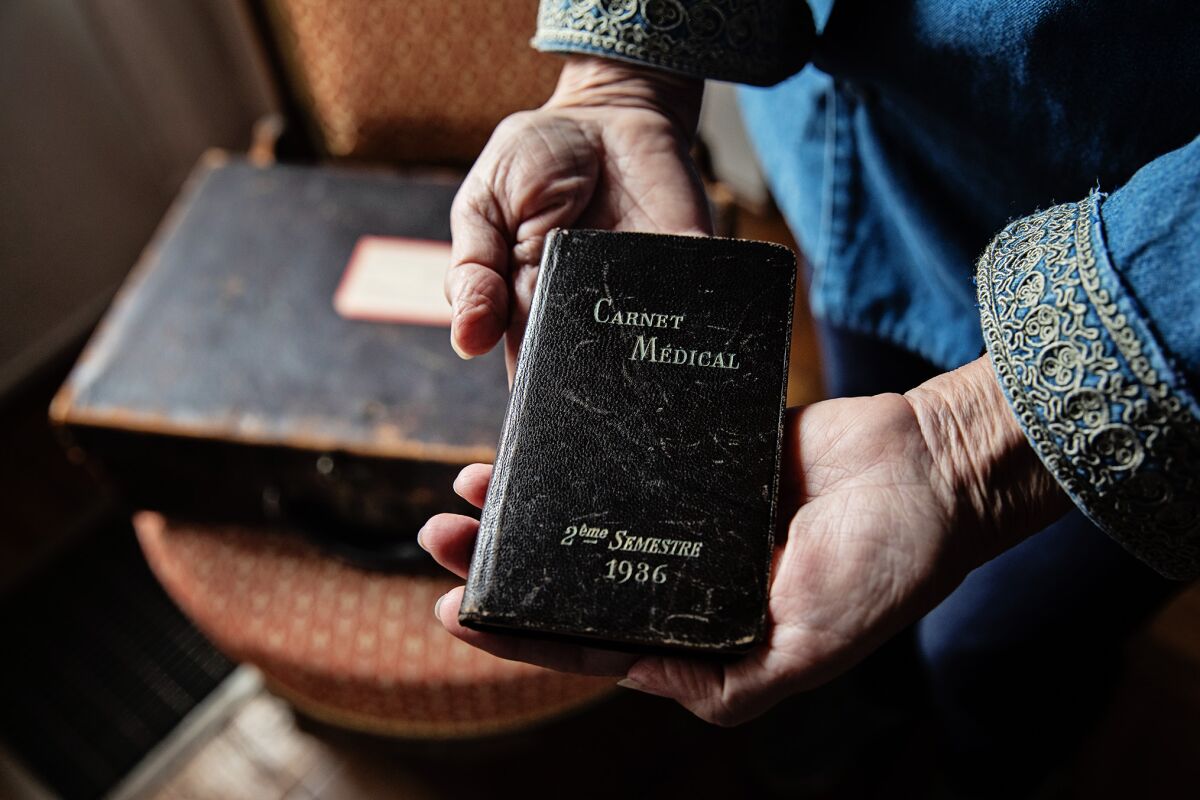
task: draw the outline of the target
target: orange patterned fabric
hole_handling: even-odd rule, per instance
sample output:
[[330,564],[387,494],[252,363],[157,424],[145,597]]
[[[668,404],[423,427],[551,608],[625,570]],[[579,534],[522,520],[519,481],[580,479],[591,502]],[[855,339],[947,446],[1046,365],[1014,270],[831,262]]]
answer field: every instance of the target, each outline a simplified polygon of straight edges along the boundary
[[272,0],[274,25],[295,86],[303,96],[331,155],[414,163],[469,162],[479,153],[496,124],[511,112],[540,105],[552,91],[560,63],[557,58],[534,51],[528,43],[536,24],[536,3],[523,0]]
[[219,649],[262,670],[271,686],[304,710],[329,721],[371,731],[422,737],[470,736],[511,729],[584,705],[612,690],[613,680],[564,674],[496,658],[452,638],[432,616],[435,600],[457,582],[454,577],[380,574],[363,571],[330,558],[298,536],[245,527],[180,524],[153,513],[139,513],[134,525],[150,566],[173,599]]

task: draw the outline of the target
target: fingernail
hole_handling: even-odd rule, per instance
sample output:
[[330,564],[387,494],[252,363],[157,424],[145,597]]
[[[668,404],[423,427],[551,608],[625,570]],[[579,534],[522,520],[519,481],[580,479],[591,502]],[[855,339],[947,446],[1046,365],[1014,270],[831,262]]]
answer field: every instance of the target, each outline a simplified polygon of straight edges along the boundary
[[462,350],[453,336],[451,338],[451,344],[452,348],[459,357],[464,360],[470,360],[474,357]]
[[440,606],[445,599],[445,594],[444,596],[439,597],[434,606],[434,614],[436,619],[440,620],[440,616],[439,612]]
[[625,678],[617,682],[617,686],[636,691],[645,691],[645,686],[634,680],[629,678]]
[[428,552],[428,547],[424,544],[423,540],[423,536],[425,531],[426,526],[422,526],[422,528],[418,532],[416,536],[416,541],[419,547]]

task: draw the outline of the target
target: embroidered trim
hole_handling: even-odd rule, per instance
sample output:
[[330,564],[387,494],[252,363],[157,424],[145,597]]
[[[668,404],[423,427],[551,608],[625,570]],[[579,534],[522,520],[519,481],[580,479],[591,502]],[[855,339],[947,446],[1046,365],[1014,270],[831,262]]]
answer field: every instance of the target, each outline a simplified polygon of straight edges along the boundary
[[592,52],[640,62],[699,77],[761,85],[770,85],[798,71],[808,59],[813,38],[813,23],[807,4],[788,0],[541,0],[534,46],[543,51]]
[[1188,578],[1200,574],[1200,421],[1153,364],[1167,364],[1155,339],[1126,301],[1109,293],[1093,247],[1099,199],[1094,194],[1082,203],[1061,205],[1011,224],[990,245],[978,264],[977,281],[984,337],[1000,382],[1030,441],[1044,463],[1075,502],[1094,522],[1138,557],[1169,577]]

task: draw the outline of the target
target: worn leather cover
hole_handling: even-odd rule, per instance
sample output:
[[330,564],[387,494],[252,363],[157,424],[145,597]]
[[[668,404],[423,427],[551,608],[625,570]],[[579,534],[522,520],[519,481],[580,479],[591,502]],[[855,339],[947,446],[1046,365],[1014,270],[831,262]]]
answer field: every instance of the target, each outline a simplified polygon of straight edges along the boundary
[[474,628],[566,638],[617,648],[739,652],[763,637],[779,470],[796,266],[792,251],[773,244],[723,239],[589,231],[557,232],[548,239],[460,614],[461,623]]
[[52,414],[82,451],[122,485],[132,504],[200,519],[227,521],[284,520],[365,547],[397,542],[415,551],[415,532],[430,514],[455,507],[450,485],[461,465],[492,457],[509,392],[501,353],[464,363],[451,351],[447,328],[346,319],[334,310],[333,299],[355,247],[364,235],[449,240],[449,208],[458,185],[453,181],[409,178],[380,172],[278,165],[262,167],[216,154],[207,158],[197,169],[54,402]]

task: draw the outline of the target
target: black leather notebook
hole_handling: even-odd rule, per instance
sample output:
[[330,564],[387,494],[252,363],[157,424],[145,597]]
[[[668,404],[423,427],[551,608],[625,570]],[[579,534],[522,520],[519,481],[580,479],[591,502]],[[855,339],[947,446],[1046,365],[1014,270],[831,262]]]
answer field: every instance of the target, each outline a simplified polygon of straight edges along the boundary
[[796,267],[792,251],[778,245],[737,240],[589,231],[555,231],[548,239],[459,619],[473,628],[571,639],[611,648],[735,652],[751,647],[763,637],[779,472]]

